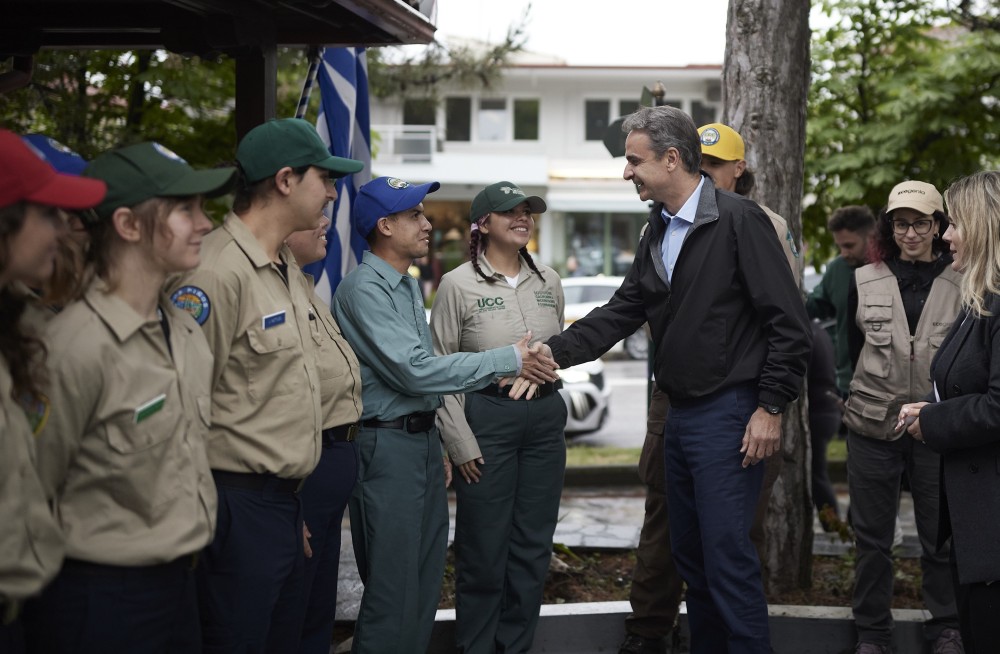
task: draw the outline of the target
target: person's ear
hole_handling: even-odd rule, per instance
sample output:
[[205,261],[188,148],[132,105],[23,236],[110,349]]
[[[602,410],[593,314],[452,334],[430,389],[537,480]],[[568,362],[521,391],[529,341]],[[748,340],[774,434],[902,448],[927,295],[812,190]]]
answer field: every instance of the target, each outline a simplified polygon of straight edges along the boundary
[[489,234],[489,223],[490,221],[488,216],[486,219],[481,222],[479,226],[479,230],[482,234],[487,235]]
[[741,177],[745,171],[747,164],[745,160],[741,159],[736,162],[735,171],[735,176],[737,179]]
[[130,243],[137,243],[141,241],[142,237],[142,227],[138,218],[131,208],[127,207],[118,207],[113,213],[111,217],[112,224],[115,231],[119,236],[123,240]]
[[375,228],[378,232],[384,236],[391,237],[392,233],[391,222],[387,217],[382,217],[377,220]]
[[274,175],[275,187],[280,194],[286,196],[290,195],[293,185],[292,183],[297,177],[293,169],[287,166],[278,170]]

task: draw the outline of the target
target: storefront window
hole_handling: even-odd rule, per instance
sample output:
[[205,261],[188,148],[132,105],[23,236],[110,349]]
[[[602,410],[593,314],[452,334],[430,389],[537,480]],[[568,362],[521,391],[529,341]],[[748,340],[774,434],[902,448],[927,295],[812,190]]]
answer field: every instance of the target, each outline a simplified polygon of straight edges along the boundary
[[644,214],[594,213],[568,213],[566,218],[567,238],[567,253],[568,273],[573,276],[614,275],[625,275],[632,263],[639,238],[639,234],[645,219]]

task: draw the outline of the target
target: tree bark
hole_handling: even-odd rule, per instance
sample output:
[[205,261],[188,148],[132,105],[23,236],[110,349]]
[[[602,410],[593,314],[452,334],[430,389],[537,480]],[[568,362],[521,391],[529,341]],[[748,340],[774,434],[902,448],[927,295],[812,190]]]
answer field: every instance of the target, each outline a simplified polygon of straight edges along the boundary
[[[730,0],[727,24],[727,43],[723,73],[724,122],[739,132],[747,145],[746,159],[757,180],[752,198],[784,216],[797,242],[801,243],[801,208],[805,139],[806,109],[810,75],[809,52],[809,0]],[[768,552],[763,563],[765,587],[772,591],[786,591],[811,585],[812,529],[812,506],[810,488],[810,459],[806,402],[790,403],[783,422],[783,467],[771,497],[766,527]]]

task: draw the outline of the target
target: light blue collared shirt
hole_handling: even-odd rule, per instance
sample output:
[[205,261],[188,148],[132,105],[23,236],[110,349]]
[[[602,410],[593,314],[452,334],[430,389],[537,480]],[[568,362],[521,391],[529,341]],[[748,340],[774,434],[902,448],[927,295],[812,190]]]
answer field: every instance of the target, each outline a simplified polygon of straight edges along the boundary
[[333,299],[333,313],[345,337],[361,363],[363,419],[390,420],[416,411],[433,411],[441,406],[440,394],[462,393],[483,388],[499,377],[517,376],[520,367],[519,354],[515,347],[508,346],[477,353],[458,353],[434,357],[431,335],[417,283],[410,275],[402,274],[370,251],[365,251],[361,265],[342,280]]
[[661,214],[666,226],[666,232],[661,244],[661,255],[667,275],[668,281],[672,280],[672,273],[678,256],[686,236],[696,218],[697,209],[704,181],[703,176],[694,191],[677,213],[672,216],[668,213],[664,205]]

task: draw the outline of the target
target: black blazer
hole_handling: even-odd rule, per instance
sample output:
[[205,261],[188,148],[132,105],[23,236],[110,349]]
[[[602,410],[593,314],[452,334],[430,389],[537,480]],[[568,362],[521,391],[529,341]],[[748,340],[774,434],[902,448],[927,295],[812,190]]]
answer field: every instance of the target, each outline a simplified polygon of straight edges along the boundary
[[940,395],[940,401],[923,407],[920,414],[921,431],[928,446],[942,455],[943,483],[942,504],[942,538],[946,537],[949,517],[960,583],[965,584],[1000,580],[1000,296],[990,296],[986,305],[993,315],[976,318],[957,319],[931,364],[931,376]]

